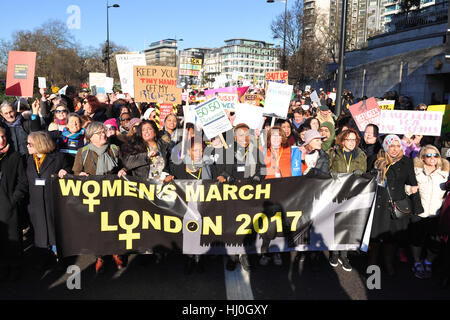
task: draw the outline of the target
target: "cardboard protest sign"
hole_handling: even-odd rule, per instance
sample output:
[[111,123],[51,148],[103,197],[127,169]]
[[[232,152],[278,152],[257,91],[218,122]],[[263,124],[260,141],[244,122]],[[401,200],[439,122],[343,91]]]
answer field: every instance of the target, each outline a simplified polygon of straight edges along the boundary
[[270,82],[267,91],[265,99],[264,108],[264,115],[284,119],[286,119],[293,90],[293,86],[274,82]]
[[427,111],[438,111],[443,113],[442,127],[441,131],[442,135],[450,132],[450,104],[446,104],[448,105],[429,105],[427,109]]
[[32,97],[33,95],[34,78],[35,74],[36,56],[36,52],[14,51],[10,51],[8,55],[8,62],[6,78],[6,86],[5,93],[7,96],[11,96]]
[[443,116],[443,113],[439,111],[427,111],[427,112],[403,110],[382,110],[380,119],[379,130],[380,133],[400,134],[413,134],[431,136],[440,136]]
[[377,102],[380,109],[383,110],[394,110],[395,102],[395,100],[382,100],[384,101],[379,101]]
[[375,98],[371,96],[371,98],[359,102],[348,107],[351,113],[351,114],[355,121],[358,126],[359,131],[363,132],[368,124],[374,124],[379,126],[380,120],[381,111],[379,107]]
[[171,104],[161,104],[159,107],[160,129],[161,128],[163,127],[166,116],[173,112],[173,105]]
[[235,104],[239,102],[238,95],[237,93],[218,93],[217,96],[218,101],[221,103],[224,109],[231,109],[229,110],[235,109]]
[[116,58],[118,70],[121,83],[121,88],[123,93],[129,93],[134,99],[134,85],[133,66],[146,66],[145,54],[117,54]]
[[44,77],[38,77],[38,85],[39,89],[44,88],[45,90],[46,86],[46,78]]
[[216,93],[236,93],[238,92],[237,87],[233,86],[231,87],[226,87],[222,88],[205,90],[205,96],[207,100],[214,98],[216,95]]
[[105,88],[106,82],[106,73],[89,73],[89,85],[92,92],[92,87],[95,86],[98,94],[99,93],[106,91],[104,89],[102,90],[101,88]]
[[259,106],[262,99],[261,95],[257,94],[248,94],[248,93],[246,94],[240,98],[241,103],[252,104],[250,105]]
[[181,104],[181,99],[182,89],[177,88],[177,67],[155,66],[134,66],[134,76],[135,98],[135,102],[160,102],[170,104]]
[[245,104],[237,103],[235,106],[236,117],[234,121],[235,126],[241,123],[247,124],[250,129],[261,129],[264,123],[263,108],[249,104]]
[[231,130],[232,126],[225,112],[217,98],[214,98],[194,107],[198,122],[199,121],[202,124],[203,130],[208,139],[211,139],[226,131]]
[[267,86],[269,82],[274,82],[288,84],[288,71],[275,71],[273,72],[266,72],[266,76],[265,78],[266,82],[266,86]]

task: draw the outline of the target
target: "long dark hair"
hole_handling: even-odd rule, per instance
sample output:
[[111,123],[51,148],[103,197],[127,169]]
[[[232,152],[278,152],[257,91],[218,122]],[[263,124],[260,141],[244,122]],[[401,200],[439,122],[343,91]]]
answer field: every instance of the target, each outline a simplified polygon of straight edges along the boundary
[[143,120],[137,127],[136,125],[136,130],[135,134],[128,139],[127,143],[122,146],[122,152],[125,154],[135,154],[147,152],[147,145],[142,137],[142,129],[143,125],[147,124],[151,125],[152,129],[154,130],[155,136],[155,141],[158,141],[158,134],[159,130],[155,122],[150,120]]

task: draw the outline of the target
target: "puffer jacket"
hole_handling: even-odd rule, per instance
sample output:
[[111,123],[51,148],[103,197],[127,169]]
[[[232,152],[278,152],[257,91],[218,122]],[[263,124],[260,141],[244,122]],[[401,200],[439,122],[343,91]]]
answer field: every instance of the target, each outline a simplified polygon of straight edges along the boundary
[[417,157],[414,160],[414,169],[419,188],[419,192],[424,212],[418,216],[424,218],[437,215],[443,203],[445,192],[445,183],[447,182],[450,168],[449,162],[441,157],[442,165],[439,167],[432,173],[428,175],[425,171],[423,161]]

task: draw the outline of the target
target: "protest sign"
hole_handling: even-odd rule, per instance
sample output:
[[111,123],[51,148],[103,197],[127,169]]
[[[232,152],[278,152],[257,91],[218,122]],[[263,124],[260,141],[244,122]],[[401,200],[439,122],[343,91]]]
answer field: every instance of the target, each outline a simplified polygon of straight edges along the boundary
[[194,109],[195,105],[183,105],[184,123],[191,123],[195,125],[196,123],[196,114]]
[[450,104],[446,104],[448,105],[429,105],[427,109],[427,111],[438,111],[443,113],[442,128],[441,132],[442,134],[446,134],[450,132]]
[[[89,85],[92,92],[92,87],[95,86],[96,88],[97,93],[103,93],[106,91],[104,90],[106,83],[106,73],[89,73]],[[102,87],[103,89],[103,90],[101,89]]]
[[162,100],[162,103],[173,104],[181,104],[181,99],[182,89],[177,88],[177,67],[153,66],[134,66],[134,75],[135,97],[135,102],[158,102]]
[[167,115],[173,112],[173,105],[171,104],[162,104],[159,106],[159,110],[160,128],[162,128],[163,127],[165,119]]
[[252,104],[250,105],[259,106],[262,99],[261,95],[257,94],[253,94],[247,93],[240,98],[241,103]]
[[331,92],[328,94],[329,98],[331,98],[334,103],[336,99],[336,93],[335,92]]
[[226,109],[232,110],[235,109],[235,104],[239,102],[238,95],[237,93],[218,93],[217,96],[218,101],[222,104],[223,108]]
[[214,98],[216,95],[216,93],[236,93],[238,92],[237,87],[233,86],[232,87],[228,87],[213,89],[205,90],[205,96],[207,100]]
[[377,101],[378,105],[381,110],[394,110],[395,102],[395,100],[383,100],[381,101]]
[[237,103],[235,106],[236,117],[234,121],[234,126],[235,126],[241,123],[248,125],[250,129],[262,129],[264,122],[263,112],[263,108],[254,105]]
[[232,126],[222,106],[216,97],[197,106],[194,106],[195,114],[196,112],[197,119],[201,124],[206,135],[208,139],[211,139],[226,131],[231,130]]
[[382,110],[380,119],[379,130],[380,133],[400,134],[413,134],[429,136],[440,136],[443,116],[443,113],[439,111],[430,111],[422,112],[418,111],[396,110]]
[[274,82],[288,84],[288,71],[276,71],[272,72],[266,72],[266,78],[265,76],[266,84],[266,88],[269,82]]
[[279,118],[286,119],[289,107],[291,97],[293,90],[293,86],[274,82],[269,82],[264,105],[264,115]]
[[134,66],[146,66],[145,54],[117,54],[116,57],[117,66],[121,83],[121,88],[123,93],[129,93],[134,99],[134,81],[133,70]]
[[305,91],[309,91],[308,92],[311,90],[311,86],[310,85],[306,85],[305,87]]
[[105,92],[108,93],[113,93],[114,79],[115,78],[106,77],[105,82]]
[[200,72],[202,68],[203,60],[203,53],[199,52],[181,51],[179,57],[179,64],[177,86],[184,89],[191,88],[199,87],[201,85]]
[[39,89],[44,88],[45,90],[46,86],[46,78],[44,77],[38,77],[38,85]]
[[9,51],[8,58],[8,62],[6,78],[6,83],[5,94],[8,96],[33,97],[34,78],[35,74],[36,56],[36,52],[16,51]]
[[239,99],[248,91],[249,87],[250,86],[245,86],[243,87],[238,87],[237,90]]
[[[166,185],[148,180],[130,176],[124,180],[112,175],[82,177],[68,174],[62,180],[55,176],[50,181],[50,192],[54,198],[55,227],[59,254],[64,257],[82,254],[103,255],[133,253],[144,254],[156,248],[174,250],[178,253],[189,254],[252,254],[266,252],[353,250],[359,249],[366,229],[371,229],[367,222],[374,203],[376,187],[375,178],[344,174],[337,179],[316,178],[304,176],[264,180],[260,182],[244,180],[231,184],[205,180],[176,180]],[[277,204],[278,212],[267,212],[267,203]]]
[[379,126],[380,120],[381,111],[379,107],[375,98],[371,96],[371,98],[359,102],[348,107],[351,113],[351,114],[355,121],[358,126],[359,131],[363,132],[368,124],[374,124]]
[[66,93],[66,91],[68,87],[68,85],[66,85],[58,91],[58,94],[61,95],[65,95]]
[[321,105],[320,100],[318,96],[316,91],[313,91],[310,95],[310,99],[319,106]]

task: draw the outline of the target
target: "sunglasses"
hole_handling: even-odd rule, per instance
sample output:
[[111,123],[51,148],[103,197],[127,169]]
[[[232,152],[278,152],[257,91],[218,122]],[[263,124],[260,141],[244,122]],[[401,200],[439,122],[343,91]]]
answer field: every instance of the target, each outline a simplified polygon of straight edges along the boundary
[[122,118],[121,121],[129,121],[132,119],[130,118]]
[[431,154],[433,153],[427,153],[425,156],[428,158],[434,157],[435,158],[439,158],[439,154],[437,153]]
[[106,126],[107,131],[115,131],[116,129],[116,127],[112,126]]
[[67,111],[65,110],[57,110],[54,112],[59,113],[67,113]]

